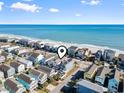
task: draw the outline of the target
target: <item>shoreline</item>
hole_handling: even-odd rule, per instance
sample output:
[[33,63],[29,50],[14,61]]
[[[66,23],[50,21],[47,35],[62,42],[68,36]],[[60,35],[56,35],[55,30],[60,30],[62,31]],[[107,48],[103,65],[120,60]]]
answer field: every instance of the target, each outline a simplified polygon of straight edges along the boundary
[[123,55],[124,53],[124,51],[119,49],[112,48],[105,46],[100,46],[89,44],[85,44],[71,43],[64,42],[60,41],[56,41],[48,39],[42,39],[31,37],[18,35],[10,34],[0,34],[0,37],[7,37],[12,38],[23,39],[27,39],[33,41],[42,41],[44,43],[49,43],[56,46],[63,45],[67,47],[72,46],[76,46],[80,48],[88,48],[93,52],[97,52],[95,51],[100,50],[104,51],[106,49],[110,49],[115,51],[116,52],[116,56],[122,53]]

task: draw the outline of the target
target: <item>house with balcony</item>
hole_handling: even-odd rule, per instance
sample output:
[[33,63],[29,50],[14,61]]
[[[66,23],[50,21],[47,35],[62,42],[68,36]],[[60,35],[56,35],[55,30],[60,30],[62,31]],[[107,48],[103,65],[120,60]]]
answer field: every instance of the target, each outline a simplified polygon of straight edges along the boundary
[[25,65],[18,62],[12,62],[11,61],[10,66],[14,68],[17,73],[22,72],[25,70]]
[[29,76],[30,76],[36,80],[37,80],[39,84],[42,84],[46,82],[47,80],[47,74],[35,69],[31,69],[29,72]]
[[4,73],[4,77],[7,78],[13,76],[15,73],[15,69],[14,68],[10,66],[5,64],[1,64],[0,67],[0,71]]
[[[5,88],[10,92],[8,93],[24,93],[26,90],[21,83],[18,82],[12,78],[8,78],[10,79],[5,80],[4,84]],[[3,93],[4,93],[4,92],[3,91]]]
[[37,88],[38,86],[38,82],[33,78],[26,74],[21,74],[16,77],[17,81],[21,83],[27,90],[31,91]]
[[87,70],[84,74],[84,78],[92,81],[95,76],[98,69],[98,66],[96,64],[92,64]]

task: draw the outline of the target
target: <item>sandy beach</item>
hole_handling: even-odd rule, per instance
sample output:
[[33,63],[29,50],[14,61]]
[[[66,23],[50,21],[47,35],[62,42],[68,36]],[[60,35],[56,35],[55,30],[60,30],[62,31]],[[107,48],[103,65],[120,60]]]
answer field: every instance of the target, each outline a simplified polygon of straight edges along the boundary
[[19,39],[29,39],[27,40],[36,41],[34,42],[39,41],[40,41],[44,43],[47,43],[57,46],[63,45],[67,47],[67,48],[71,46],[76,46],[80,48],[87,48],[91,50],[91,52],[95,53],[97,50],[101,50],[104,51],[106,49],[110,49],[115,51],[116,53],[115,57],[116,56],[118,56],[120,54],[124,54],[124,51],[122,50],[111,48],[110,48],[106,46],[99,46],[87,44],[82,44],[72,43],[68,43],[59,41],[55,41],[47,39],[41,39],[29,37],[19,35],[7,34],[0,34],[0,37],[16,38]]

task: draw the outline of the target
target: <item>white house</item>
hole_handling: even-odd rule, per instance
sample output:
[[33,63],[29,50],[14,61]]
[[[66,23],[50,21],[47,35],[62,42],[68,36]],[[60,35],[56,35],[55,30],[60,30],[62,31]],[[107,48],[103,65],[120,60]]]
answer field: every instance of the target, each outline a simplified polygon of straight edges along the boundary
[[39,53],[33,53],[28,59],[33,62],[33,64],[41,63],[45,61],[45,59],[43,55]]
[[11,46],[5,49],[7,52],[11,52],[11,51],[19,48],[19,46]]
[[18,62],[11,62],[10,65],[11,66],[14,68],[16,69],[14,70],[18,73],[19,72],[21,72],[25,70],[25,65]]

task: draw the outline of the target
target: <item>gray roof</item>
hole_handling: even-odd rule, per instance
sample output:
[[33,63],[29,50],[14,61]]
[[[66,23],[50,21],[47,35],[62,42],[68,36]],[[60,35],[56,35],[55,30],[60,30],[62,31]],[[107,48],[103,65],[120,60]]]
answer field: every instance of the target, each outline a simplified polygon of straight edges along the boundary
[[32,82],[32,81],[31,77],[26,74],[21,74],[17,77],[23,80],[29,84],[33,83]]
[[71,46],[67,49],[73,49],[75,50],[79,47],[75,46]]
[[[97,92],[99,93],[103,93],[104,92],[104,88],[103,87],[98,85],[86,80],[82,80],[80,81],[76,84],[87,88]],[[83,92],[82,91],[82,93],[83,93]]]
[[8,78],[5,82],[6,87],[7,86],[16,93],[17,92],[19,88],[18,86],[19,82],[18,84],[15,80],[9,79]]
[[5,70],[5,72],[12,68],[11,66],[5,64],[1,64],[0,66],[0,70],[4,72]]
[[15,68],[19,67],[21,64],[22,63],[16,62],[11,62],[10,65],[11,66]]

